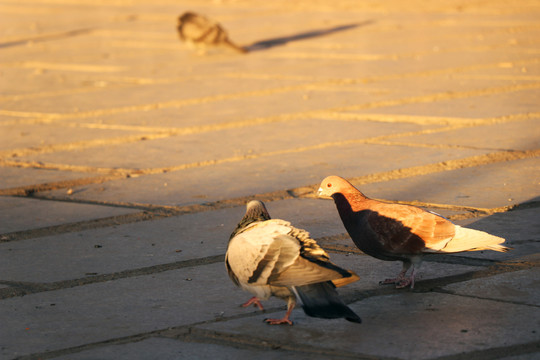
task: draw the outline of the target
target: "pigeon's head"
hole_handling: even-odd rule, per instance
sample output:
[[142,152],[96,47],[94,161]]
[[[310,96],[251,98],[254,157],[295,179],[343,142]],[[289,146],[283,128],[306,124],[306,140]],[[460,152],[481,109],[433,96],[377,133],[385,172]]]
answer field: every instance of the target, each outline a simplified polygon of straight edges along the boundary
[[270,220],[271,218],[263,202],[261,201],[256,200],[252,200],[247,203],[246,207],[246,211],[245,218],[247,217],[251,219],[254,219],[260,221]]
[[318,196],[322,198],[332,198],[333,195],[337,193],[344,193],[354,191],[359,191],[345,179],[338,176],[328,176],[322,181],[320,186],[318,190]]

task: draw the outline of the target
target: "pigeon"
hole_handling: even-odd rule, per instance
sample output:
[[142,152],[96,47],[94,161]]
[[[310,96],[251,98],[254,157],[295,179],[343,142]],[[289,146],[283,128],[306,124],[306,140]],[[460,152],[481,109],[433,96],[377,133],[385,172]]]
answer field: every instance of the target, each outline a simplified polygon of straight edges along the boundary
[[229,39],[227,33],[220,24],[202,15],[191,12],[186,12],[178,18],[177,30],[181,40],[189,45],[202,49],[203,49],[207,46],[215,46],[224,45],[240,53],[247,53],[246,49],[235,44]]
[[[414,206],[383,202],[368,198],[345,179],[337,176],[329,176],[323,180],[318,191],[319,197],[332,197],[335,203],[341,219],[348,233],[355,244],[361,251],[380,260],[393,261],[399,260],[404,263],[401,271],[396,278],[386,279],[380,284],[395,284],[397,288],[414,287],[415,275],[421,264],[423,256],[427,254],[448,253],[455,253],[468,251],[491,250],[502,252],[510,251],[508,247],[501,245],[505,239],[477,230],[464,228],[453,223],[441,215]],[[412,264],[412,270],[410,276],[406,275]]]
[[225,259],[225,263],[228,274],[234,284],[255,295],[241,306],[245,307],[253,305],[264,311],[261,301],[273,296],[287,301],[287,312],[282,319],[264,319],[266,323],[271,325],[284,324],[293,325],[290,316],[298,297],[307,316],[330,319],[341,318],[360,324],[361,320],[339,297],[335,288],[357,281],[359,277],[352,271],[345,270],[330,262],[328,254],[312,239],[307,231],[293,227],[290,222],[271,218],[263,202],[254,200],[247,203],[245,214],[230,237]]

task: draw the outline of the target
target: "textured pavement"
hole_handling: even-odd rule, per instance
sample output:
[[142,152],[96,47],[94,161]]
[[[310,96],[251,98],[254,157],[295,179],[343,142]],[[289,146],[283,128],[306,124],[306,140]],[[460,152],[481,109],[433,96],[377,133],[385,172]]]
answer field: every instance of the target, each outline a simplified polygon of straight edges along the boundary
[[[347,359],[540,359],[540,1],[322,1],[218,1],[122,0],[104,1],[0,0],[0,359]],[[232,285],[222,264],[229,235],[244,213],[244,203],[254,198],[265,201],[271,215],[308,230],[329,253],[334,262],[359,274],[362,279],[339,290],[345,302],[364,319],[362,324],[306,317],[300,308],[293,311],[294,326],[268,326],[261,320],[285,313],[284,301],[269,299],[265,312],[238,307],[251,296]],[[505,237],[511,253],[474,252],[425,258],[415,290],[378,286],[378,281],[398,273],[401,263],[377,261],[357,250],[343,228],[333,202],[316,198],[315,191],[322,179],[331,174],[346,177],[370,197],[419,205],[447,216],[456,223]],[[200,53],[180,43],[175,31],[176,17],[189,9],[219,20],[235,42],[253,50],[244,56],[220,47]]]

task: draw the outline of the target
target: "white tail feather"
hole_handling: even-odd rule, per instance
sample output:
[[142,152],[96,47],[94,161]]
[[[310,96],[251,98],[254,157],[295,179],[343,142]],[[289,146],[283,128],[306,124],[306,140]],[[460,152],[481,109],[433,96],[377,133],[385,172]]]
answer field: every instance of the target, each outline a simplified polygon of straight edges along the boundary
[[451,253],[468,251],[491,250],[505,252],[511,249],[500,244],[505,243],[505,239],[500,237],[495,236],[482,231],[466,228],[456,225],[455,228],[455,236],[438,252]]

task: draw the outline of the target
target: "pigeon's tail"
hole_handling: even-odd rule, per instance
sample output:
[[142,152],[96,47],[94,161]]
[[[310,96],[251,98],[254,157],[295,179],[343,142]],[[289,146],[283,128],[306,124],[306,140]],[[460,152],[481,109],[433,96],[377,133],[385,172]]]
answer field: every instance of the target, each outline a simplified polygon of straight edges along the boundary
[[304,312],[309,316],[329,319],[342,318],[352,322],[361,323],[360,317],[349,308],[339,297],[334,285],[329,281],[326,282],[294,287],[293,289],[295,293],[301,300]]
[[512,249],[501,244],[505,242],[505,239],[489,234],[485,232],[473,229],[465,228],[455,225],[455,235],[446,245],[440,252],[446,252],[450,253],[455,252],[471,251],[488,250],[492,250],[502,252],[506,252]]

